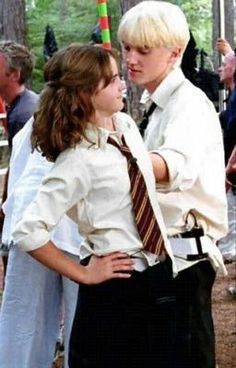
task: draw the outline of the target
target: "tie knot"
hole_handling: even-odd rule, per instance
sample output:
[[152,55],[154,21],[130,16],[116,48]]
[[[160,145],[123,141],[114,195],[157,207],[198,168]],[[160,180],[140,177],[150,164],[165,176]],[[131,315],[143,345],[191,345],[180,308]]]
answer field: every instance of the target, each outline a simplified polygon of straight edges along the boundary
[[123,155],[128,159],[130,160],[133,157],[131,152],[125,141],[124,136],[121,137],[122,144],[121,145],[115,140],[109,136],[107,140],[108,143],[111,144],[120,150]]

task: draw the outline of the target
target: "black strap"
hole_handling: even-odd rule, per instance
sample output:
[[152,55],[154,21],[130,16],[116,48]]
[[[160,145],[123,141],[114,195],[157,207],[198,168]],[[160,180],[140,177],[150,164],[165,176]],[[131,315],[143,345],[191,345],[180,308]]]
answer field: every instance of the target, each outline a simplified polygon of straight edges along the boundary
[[187,214],[185,222],[186,228],[188,225],[188,219],[191,215],[194,220],[194,226],[189,230],[184,233],[180,234],[182,238],[195,238],[197,249],[198,254],[188,254],[187,256],[187,260],[192,261],[207,258],[208,254],[209,253],[203,253],[201,239],[204,235],[204,231],[203,228],[198,225],[196,216],[195,215],[192,209]]
[[149,108],[147,112],[145,109],[143,116],[143,118],[139,126],[139,130],[142,137],[144,136],[144,133],[146,129],[149,122],[149,118],[151,114],[152,114],[156,107],[157,106],[155,102],[152,102],[152,103]]

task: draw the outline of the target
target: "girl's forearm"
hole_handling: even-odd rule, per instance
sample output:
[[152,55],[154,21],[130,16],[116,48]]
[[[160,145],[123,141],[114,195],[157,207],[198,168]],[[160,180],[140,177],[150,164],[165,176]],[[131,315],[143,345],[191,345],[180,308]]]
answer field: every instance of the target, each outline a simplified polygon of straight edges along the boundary
[[83,266],[69,257],[67,256],[50,241],[41,247],[29,252],[31,256],[49,268],[74,281],[77,283],[92,284],[97,284],[113,278],[129,278],[133,270],[133,261],[127,254],[120,252],[115,252],[108,255],[99,257],[97,256],[92,256],[87,266]]
[[67,277],[78,283],[86,283],[86,269],[77,262],[64,254],[61,250],[56,247],[53,242],[50,241],[41,247],[29,252],[30,255],[38,261],[50,269],[59,273],[62,275]]

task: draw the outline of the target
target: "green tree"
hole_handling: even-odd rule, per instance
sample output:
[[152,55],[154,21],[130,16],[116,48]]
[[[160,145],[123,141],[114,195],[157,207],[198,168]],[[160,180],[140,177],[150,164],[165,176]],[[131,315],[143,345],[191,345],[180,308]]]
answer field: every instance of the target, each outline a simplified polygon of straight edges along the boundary
[[50,2],[46,0],[35,0],[33,3],[31,0],[27,0],[27,10],[26,12],[29,31],[29,44],[33,50],[36,56],[36,65],[33,76],[33,86],[35,90],[39,92],[42,88],[43,85],[42,72],[44,64],[43,51],[43,45],[46,25],[49,24],[53,28],[59,49],[66,46],[73,42],[77,42],[82,43],[89,42],[92,28],[93,28],[97,21],[97,8],[94,0],[80,0],[79,2],[75,0],[69,0],[65,3],[61,0],[51,0]]
[[[92,29],[97,24],[98,18],[97,0],[26,0],[26,11],[28,30],[28,43],[35,53],[37,62],[33,78],[33,86],[36,91],[40,91],[43,85],[42,78],[42,71],[44,63],[43,54],[43,43],[46,25],[49,24],[53,27],[59,49],[73,42],[77,42],[86,43],[90,41]],[[186,15],[196,42],[199,49],[203,48],[211,57],[213,53],[212,40],[212,2],[216,2],[219,0],[169,0],[181,7]],[[113,46],[119,48],[116,35],[117,29],[121,13],[142,0],[107,0],[108,11],[111,21],[111,37]],[[226,14],[231,14],[231,17],[227,16],[227,22],[231,19],[233,14],[232,9]],[[7,0],[0,0],[0,18],[1,16],[1,4],[9,1]],[[233,2],[233,0],[227,0],[226,3]],[[10,1],[18,1],[20,0],[8,0]]]

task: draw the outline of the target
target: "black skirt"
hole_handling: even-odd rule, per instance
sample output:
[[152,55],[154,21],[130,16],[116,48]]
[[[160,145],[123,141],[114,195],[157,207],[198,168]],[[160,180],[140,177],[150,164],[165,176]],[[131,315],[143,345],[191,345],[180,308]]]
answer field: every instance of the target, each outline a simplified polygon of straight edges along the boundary
[[170,258],[165,261],[149,268],[142,272],[134,271],[130,279],[113,279],[98,285],[80,285],[78,301],[71,336],[69,350],[69,368],[76,368],[153,368],[175,368],[175,348],[176,326],[174,284]]

